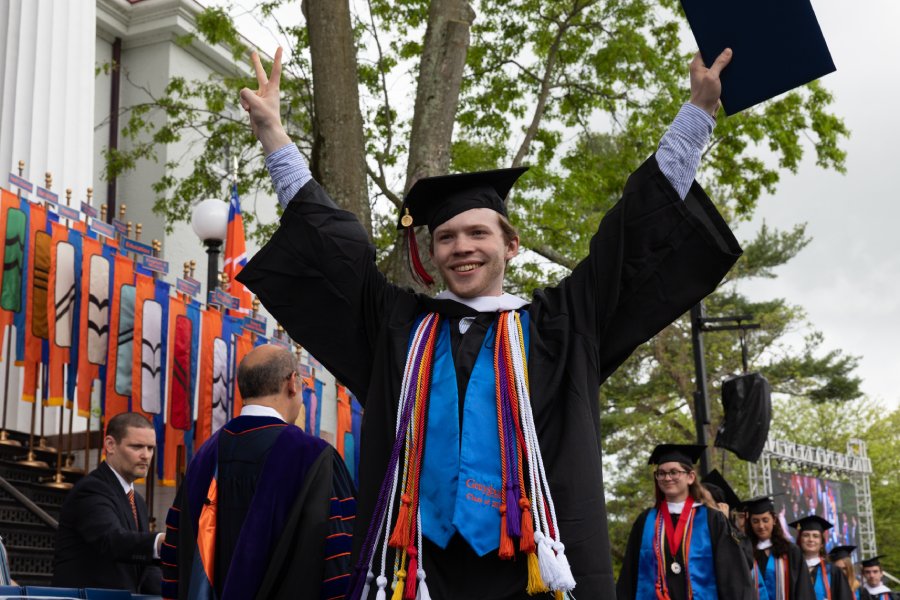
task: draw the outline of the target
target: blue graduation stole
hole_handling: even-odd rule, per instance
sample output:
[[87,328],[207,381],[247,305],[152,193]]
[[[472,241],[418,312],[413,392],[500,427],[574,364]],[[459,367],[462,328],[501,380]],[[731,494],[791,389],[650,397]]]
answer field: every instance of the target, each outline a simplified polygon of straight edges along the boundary
[[[707,507],[695,505],[690,546],[686,566],[692,597],[696,600],[718,600],[713,552],[708,524]],[[654,547],[656,528],[657,509],[653,508],[647,514],[643,530],[639,556],[636,600],[656,600],[656,583],[658,570],[657,559]],[[665,547],[661,550],[665,555]]]
[[757,600],[770,600],[763,576],[763,572],[759,569],[757,562],[754,560],[753,572],[757,593]]
[[767,559],[764,578],[766,588],[770,600],[774,600],[777,598],[776,593],[777,588],[776,569],[776,563],[778,562],[775,556],[770,554]]
[[[503,497],[497,417],[493,348],[495,324],[488,329],[471,374],[464,399],[462,433],[460,427],[456,371],[451,350],[449,320],[444,319],[440,326],[435,346],[420,488],[420,509],[423,535],[440,547],[445,548],[455,533],[459,533],[480,557],[500,547],[500,509]],[[528,312],[519,311],[527,357],[528,347]],[[417,319],[412,329],[413,335],[424,315]]]
[[[825,587],[825,583],[821,574],[821,569],[820,565],[816,565],[814,579],[814,587],[815,597],[820,600],[827,599],[827,595]],[[830,565],[826,565],[826,576],[830,578],[831,574]]]

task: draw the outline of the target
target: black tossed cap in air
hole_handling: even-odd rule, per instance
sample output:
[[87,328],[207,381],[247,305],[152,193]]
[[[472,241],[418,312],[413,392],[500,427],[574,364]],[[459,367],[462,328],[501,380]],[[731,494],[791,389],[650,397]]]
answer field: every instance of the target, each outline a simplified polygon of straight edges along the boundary
[[[718,470],[714,469],[702,478],[702,484],[709,489],[716,502],[722,502],[726,504],[732,509],[737,509],[742,504],[738,496]],[[716,490],[722,494],[717,497]]]
[[848,545],[846,546],[836,546],[832,548],[828,555],[830,560],[833,561],[841,560],[841,559],[849,557],[852,553],[858,546]]
[[517,180],[529,168],[525,167],[512,168],[437,176],[420,179],[414,184],[405,197],[398,226],[400,230],[410,226],[428,226],[430,232],[446,221],[461,213],[474,208],[487,208],[507,217],[505,201],[510,190]]
[[876,556],[862,560],[860,564],[864,567],[880,566],[880,559],[886,557],[886,555],[876,555]]
[[836,70],[832,58],[809,0],[737,0],[725,2],[718,0],[680,0],[706,66],[710,66],[724,49],[731,48],[733,52],[731,61],[720,74],[722,85],[721,101],[726,114],[731,115],[785,92],[810,82]]
[[658,465],[670,462],[676,462],[687,465],[694,465],[699,459],[706,447],[702,445],[684,444],[660,444],[655,447],[650,456],[648,464],[653,465]]
[[771,496],[758,496],[747,500],[743,503],[746,510],[750,515],[755,515],[764,514],[768,512],[774,512],[774,503]]
[[823,532],[833,527],[833,524],[825,519],[817,515],[810,515],[801,518],[789,523],[789,526],[795,529],[799,532],[804,531],[816,531]]

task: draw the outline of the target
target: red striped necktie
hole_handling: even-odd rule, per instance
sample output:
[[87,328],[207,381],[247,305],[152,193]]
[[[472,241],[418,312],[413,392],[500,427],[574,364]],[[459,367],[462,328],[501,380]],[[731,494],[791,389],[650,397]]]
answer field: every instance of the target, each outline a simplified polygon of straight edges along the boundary
[[137,511],[133,488],[128,490],[127,495],[133,515],[136,528],[140,529]]

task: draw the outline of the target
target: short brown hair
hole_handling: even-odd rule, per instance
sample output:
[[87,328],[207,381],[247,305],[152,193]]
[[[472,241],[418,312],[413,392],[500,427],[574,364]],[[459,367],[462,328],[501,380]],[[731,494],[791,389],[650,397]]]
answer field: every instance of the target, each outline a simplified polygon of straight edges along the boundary
[[244,360],[239,364],[237,374],[237,385],[244,401],[277,394],[281,391],[284,380],[290,377],[293,372],[297,370],[297,361],[290,351],[282,349],[255,363]]
[[106,435],[112,437],[118,445],[127,434],[128,427],[154,429],[153,425],[144,415],[134,412],[125,412],[116,415],[109,420],[106,429]]

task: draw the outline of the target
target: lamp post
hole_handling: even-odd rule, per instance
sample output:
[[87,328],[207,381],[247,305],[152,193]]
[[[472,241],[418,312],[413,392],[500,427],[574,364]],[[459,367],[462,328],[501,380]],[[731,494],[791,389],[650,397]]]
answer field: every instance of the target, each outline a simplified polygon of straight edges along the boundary
[[207,296],[216,289],[218,278],[218,257],[227,234],[227,229],[229,205],[223,201],[213,198],[209,198],[200,202],[193,208],[191,222],[192,229],[205,245],[208,256],[207,289]]

